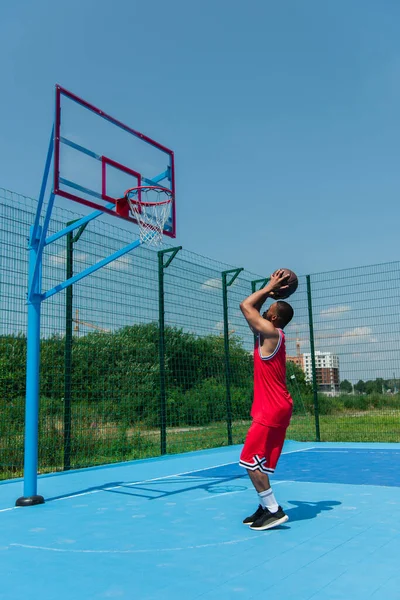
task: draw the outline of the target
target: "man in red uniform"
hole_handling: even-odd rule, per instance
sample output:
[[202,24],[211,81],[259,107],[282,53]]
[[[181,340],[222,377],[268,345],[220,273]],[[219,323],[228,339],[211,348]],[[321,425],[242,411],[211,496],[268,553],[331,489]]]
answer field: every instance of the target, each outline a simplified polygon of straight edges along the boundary
[[240,308],[254,334],[257,336],[254,353],[254,396],[251,414],[253,421],[246,438],[239,464],[245,468],[258,494],[259,506],[254,514],[244,519],[243,523],[255,530],[263,530],[278,526],[287,521],[288,517],[277,503],[270,484],[268,474],[274,473],[283,446],[287,428],[292,414],[293,402],[286,386],[286,353],[283,329],[293,318],[293,309],[287,302],[281,301],[274,302],[262,316],[260,310],[267,298],[279,298],[279,291],[287,289],[287,278],[282,269],[273,273],[267,286],[251,295],[241,303]]

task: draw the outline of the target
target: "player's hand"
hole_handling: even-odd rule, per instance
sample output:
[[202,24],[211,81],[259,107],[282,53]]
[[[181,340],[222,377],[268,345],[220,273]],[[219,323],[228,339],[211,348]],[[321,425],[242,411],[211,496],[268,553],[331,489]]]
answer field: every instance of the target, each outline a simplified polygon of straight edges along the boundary
[[279,292],[287,290],[289,286],[286,284],[290,278],[290,274],[285,275],[285,271],[283,269],[279,269],[271,275],[270,280],[267,285],[269,292],[269,296],[273,298],[279,298]]

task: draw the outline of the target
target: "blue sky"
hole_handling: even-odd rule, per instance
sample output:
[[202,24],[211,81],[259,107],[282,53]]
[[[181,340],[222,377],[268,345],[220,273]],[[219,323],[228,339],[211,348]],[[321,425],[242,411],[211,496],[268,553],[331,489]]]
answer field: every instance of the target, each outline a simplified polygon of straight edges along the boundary
[[188,249],[258,273],[266,273],[283,264],[302,274],[393,260],[398,258],[398,235],[400,172],[398,167],[400,106],[400,37],[398,33],[400,3],[388,0],[337,0],[333,2],[287,0],[279,3],[266,0],[206,0],[202,2],[147,0],[120,0],[112,3],[98,0],[60,2],[19,0],[2,6],[2,34],[0,40],[1,93],[0,98],[0,186],[33,196],[38,194],[53,115],[54,83],[60,84],[176,151],[178,226],[178,242]]

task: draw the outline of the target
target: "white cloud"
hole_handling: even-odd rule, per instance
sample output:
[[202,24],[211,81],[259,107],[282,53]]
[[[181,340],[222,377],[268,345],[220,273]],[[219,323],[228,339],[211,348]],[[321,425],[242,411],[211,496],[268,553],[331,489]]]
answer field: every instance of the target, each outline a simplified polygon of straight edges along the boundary
[[[105,266],[102,268],[107,268],[112,270],[123,271],[129,271],[132,265],[132,259],[129,255],[124,255]],[[66,264],[66,251],[65,249],[58,253],[59,254],[50,255],[48,260],[51,264],[56,265],[62,266]],[[82,266],[85,268],[85,263],[87,266],[88,262],[89,255],[83,252],[78,252],[74,251],[74,264]]]
[[201,289],[207,290],[209,291],[217,289],[219,290],[222,289],[222,280],[219,278],[212,278],[205,281],[205,282],[201,284]]
[[288,335],[293,336],[297,335],[301,332],[305,332],[304,331],[308,332],[309,328],[309,326],[308,322],[300,323],[294,322],[292,321],[285,330],[285,332],[288,332]]
[[364,342],[374,343],[378,341],[372,334],[372,329],[369,327],[357,327],[353,329],[343,333],[340,338],[340,341],[343,343],[359,342],[366,343]]
[[130,256],[124,255],[108,264],[104,268],[121,271],[129,271],[132,264],[132,260]]
[[65,264],[66,260],[66,251],[64,251],[56,255],[51,255],[49,258],[49,262],[54,265],[61,265]]
[[352,309],[348,306],[346,305],[338,305],[325,310],[320,311],[320,316],[324,318],[334,318],[343,314],[350,311]]
[[[66,251],[64,248],[64,250],[57,254],[50,255],[48,260],[51,264],[56,265],[65,265],[66,263]],[[80,252],[74,252],[74,262],[86,262],[88,256],[86,253]]]

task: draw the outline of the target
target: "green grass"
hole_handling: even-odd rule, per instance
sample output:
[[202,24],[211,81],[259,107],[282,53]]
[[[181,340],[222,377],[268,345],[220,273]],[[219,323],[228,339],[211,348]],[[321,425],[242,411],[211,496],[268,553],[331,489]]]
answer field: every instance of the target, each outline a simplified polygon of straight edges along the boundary
[[[85,427],[81,421],[72,441],[71,468],[79,468],[130,460],[159,456],[160,452],[160,434],[158,430],[138,426],[131,428],[113,423],[104,423],[95,430]],[[348,411],[320,417],[321,441],[350,442],[400,442],[400,410],[386,408],[382,410]],[[219,422],[207,426],[167,428],[167,453],[171,454],[227,446],[227,428],[225,422]],[[63,470],[63,435],[58,423],[53,421],[41,427],[39,457],[40,473]],[[0,466],[0,479],[22,476],[23,469],[22,436],[20,431],[12,430],[3,439],[2,455],[7,458]],[[315,424],[313,415],[294,415],[287,435],[288,439],[300,441],[315,441]],[[232,428],[233,444],[242,444],[244,440],[251,421],[233,421]]]
[[400,411],[394,411],[375,414],[371,411],[365,414],[347,414],[324,416],[320,416],[320,423],[321,441],[350,442],[400,442]]
[[[341,413],[337,415],[325,415],[319,417],[321,441],[344,442],[400,442],[400,411],[389,411],[383,412],[370,411],[366,413]],[[197,432],[192,430],[185,433],[170,429],[168,440],[169,452],[180,452],[227,445],[226,423],[220,423],[202,428]],[[316,441],[315,422],[313,415],[301,416],[296,415],[292,419],[287,435],[288,439],[299,441]],[[250,421],[237,421],[232,424],[233,444],[239,444],[243,443],[250,424]]]

